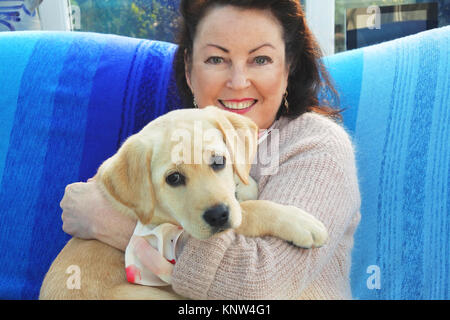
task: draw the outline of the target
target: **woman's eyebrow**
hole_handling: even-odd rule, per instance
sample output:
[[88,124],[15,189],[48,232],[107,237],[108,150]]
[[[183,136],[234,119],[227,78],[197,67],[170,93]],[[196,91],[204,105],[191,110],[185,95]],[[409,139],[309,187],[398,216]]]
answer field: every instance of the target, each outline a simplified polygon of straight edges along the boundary
[[275,48],[272,44],[268,43],[265,43],[261,45],[256,48],[249,51],[250,54],[262,48],[262,47],[266,47],[267,46],[272,48],[275,49]]
[[[272,44],[268,43],[265,43],[249,51],[249,55],[250,54],[254,52],[255,52],[263,47],[267,47],[266,46],[273,48],[274,50],[275,48]],[[225,52],[225,53],[229,53],[229,50],[221,46],[214,44],[208,44],[205,46],[211,46],[219,49]]]
[[229,50],[218,45],[214,44],[207,44],[206,47],[210,46],[215,47],[227,53],[229,53]]

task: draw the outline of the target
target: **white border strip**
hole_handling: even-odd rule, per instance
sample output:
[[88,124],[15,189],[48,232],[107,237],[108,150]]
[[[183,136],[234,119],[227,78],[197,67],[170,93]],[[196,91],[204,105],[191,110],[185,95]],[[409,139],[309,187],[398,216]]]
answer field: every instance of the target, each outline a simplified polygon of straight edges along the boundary
[[69,7],[69,0],[44,0],[38,9],[41,23],[42,30],[61,31],[71,31],[71,25]]
[[305,0],[306,13],[306,17],[308,25],[314,34],[321,47],[322,51],[325,56],[334,54],[335,50],[335,0]]

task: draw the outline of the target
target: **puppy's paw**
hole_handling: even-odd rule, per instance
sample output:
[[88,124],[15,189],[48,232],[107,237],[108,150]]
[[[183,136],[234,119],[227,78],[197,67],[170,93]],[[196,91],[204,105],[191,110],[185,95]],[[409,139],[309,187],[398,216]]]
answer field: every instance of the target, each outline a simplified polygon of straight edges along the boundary
[[288,224],[284,225],[281,229],[280,236],[287,241],[292,244],[298,247],[307,249],[312,248],[318,248],[326,244],[328,238],[328,234],[326,228],[321,222],[310,215],[306,216],[298,216],[292,221]]
[[234,178],[236,186],[236,190],[235,194],[236,198],[239,202],[241,202],[249,200],[253,200],[257,199],[258,193],[258,187],[257,183],[252,179],[254,178],[249,177],[248,185],[245,185],[235,173]]

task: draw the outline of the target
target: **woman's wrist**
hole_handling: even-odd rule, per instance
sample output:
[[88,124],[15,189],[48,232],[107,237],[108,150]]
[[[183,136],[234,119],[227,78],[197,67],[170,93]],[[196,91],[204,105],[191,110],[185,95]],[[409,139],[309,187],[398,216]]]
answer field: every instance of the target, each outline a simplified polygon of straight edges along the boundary
[[99,216],[104,217],[103,222],[96,224],[97,228],[93,228],[92,233],[93,231],[94,238],[98,240],[124,252],[130,240],[136,226],[136,220],[130,217],[114,211],[109,211],[102,214]]

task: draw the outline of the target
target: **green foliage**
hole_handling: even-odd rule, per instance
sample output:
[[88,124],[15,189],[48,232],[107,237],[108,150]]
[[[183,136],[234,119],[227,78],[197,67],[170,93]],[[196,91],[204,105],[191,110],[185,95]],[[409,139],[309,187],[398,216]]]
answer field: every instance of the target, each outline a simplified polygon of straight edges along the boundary
[[71,4],[80,7],[81,23],[81,29],[78,30],[121,35],[133,37],[174,42],[174,35],[176,35],[178,14],[178,0],[162,0],[158,1],[154,0],[104,0],[100,1],[96,0],[71,0]]

